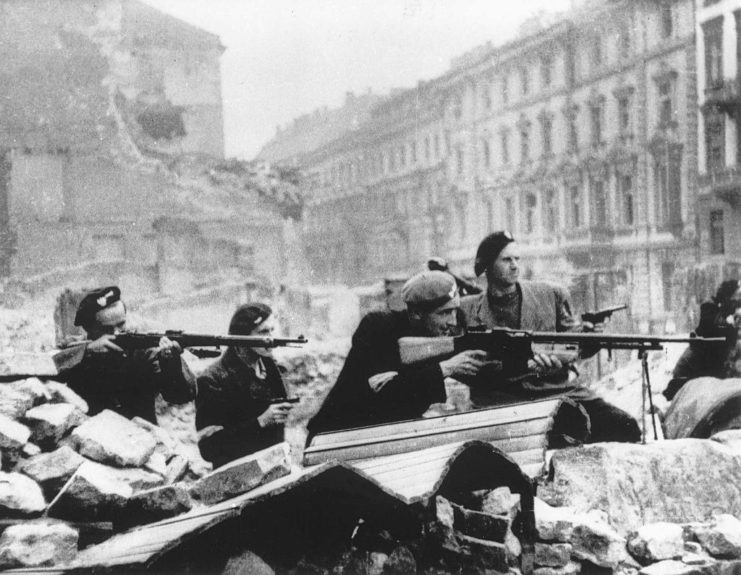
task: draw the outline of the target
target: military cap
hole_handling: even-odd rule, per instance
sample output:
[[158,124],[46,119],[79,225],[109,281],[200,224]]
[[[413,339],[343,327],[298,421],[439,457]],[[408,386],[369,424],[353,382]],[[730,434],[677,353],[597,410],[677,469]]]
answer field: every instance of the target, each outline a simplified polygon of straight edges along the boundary
[[231,319],[229,327],[229,334],[236,335],[249,335],[255,328],[261,324],[272,314],[272,310],[268,305],[261,303],[251,303],[242,305],[238,307]]
[[100,288],[90,291],[85,295],[78,306],[74,322],[74,326],[80,326],[84,327],[93,324],[98,312],[111,306],[120,300],[120,289],[116,286],[107,286],[109,287]]
[[409,279],[402,288],[401,293],[404,303],[410,308],[425,311],[431,311],[452,300],[460,301],[455,280],[449,273],[438,271],[424,271]]
[[507,231],[497,231],[485,237],[480,244],[477,250],[474,266],[475,275],[478,277],[484,272],[491,262],[495,261],[504,248],[510,243],[515,241],[511,233]]

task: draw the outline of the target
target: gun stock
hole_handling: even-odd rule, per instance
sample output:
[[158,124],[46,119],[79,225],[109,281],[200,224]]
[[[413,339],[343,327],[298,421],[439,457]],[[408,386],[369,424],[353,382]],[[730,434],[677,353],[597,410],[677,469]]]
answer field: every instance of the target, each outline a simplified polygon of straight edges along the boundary
[[403,337],[399,339],[399,348],[401,360],[403,364],[408,365],[414,364],[419,362],[438,358],[443,359],[455,353],[455,338],[442,336],[444,337]]

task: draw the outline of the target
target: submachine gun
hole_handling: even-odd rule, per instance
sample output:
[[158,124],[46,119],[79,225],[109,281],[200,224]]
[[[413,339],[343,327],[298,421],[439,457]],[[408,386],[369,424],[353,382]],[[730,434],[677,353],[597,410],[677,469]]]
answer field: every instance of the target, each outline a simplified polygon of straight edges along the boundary
[[[220,347],[224,346],[258,348],[293,347],[305,344],[309,341],[302,335],[297,338],[282,338],[267,336],[216,335],[194,334],[178,330],[167,330],[163,332],[122,332],[115,335],[113,342],[124,350],[148,349],[158,346],[161,338],[165,337],[177,343],[184,349],[189,348],[192,353],[199,357],[215,357],[220,355]],[[89,343],[89,340],[71,342],[69,345],[78,345],[84,343]]]
[[[644,404],[647,396],[653,414],[653,407],[647,358],[647,351],[662,350],[667,343],[686,343],[705,346],[724,345],[728,339],[724,337],[703,338],[698,336],[682,337],[663,335],[616,334],[572,332],[540,332],[502,328],[483,331],[470,331],[464,335],[452,337],[404,337],[399,339],[399,347],[402,364],[412,364],[433,359],[443,360],[466,350],[481,350],[487,352],[489,360],[496,365],[504,379],[517,380],[533,375],[527,364],[534,355],[534,347],[545,344],[558,345],[557,349],[535,349],[556,356],[563,364],[572,363],[582,357],[582,350],[637,350],[642,363]],[[657,439],[657,432],[654,425],[654,435]]]

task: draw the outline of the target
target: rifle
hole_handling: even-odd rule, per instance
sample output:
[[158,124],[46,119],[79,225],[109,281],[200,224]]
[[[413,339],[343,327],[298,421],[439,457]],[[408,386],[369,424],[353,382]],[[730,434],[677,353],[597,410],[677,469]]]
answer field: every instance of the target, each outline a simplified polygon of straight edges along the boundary
[[300,402],[300,397],[276,397],[269,399],[269,404],[274,404],[287,403],[294,404]]
[[593,312],[587,312],[582,314],[581,319],[586,322],[589,322],[593,324],[603,323],[606,319],[611,317],[614,312],[626,309],[629,307],[625,304],[621,305],[604,308]]
[[715,345],[726,342],[726,337],[704,338],[696,336],[682,337],[663,335],[613,334],[570,332],[539,332],[501,328],[484,331],[472,331],[460,336],[452,337],[404,337],[399,339],[399,348],[402,363],[408,365],[432,359],[445,359],[466,350],[481,350],[487,352],[490,358],[502,362],[502,376],[509,378],[517,378],[528,373],[528,362],[534,355],[533,344],[562,344],[560,349],[535,348],[536,350],[555,355],[563,362],[569,363],[578,360],[581,346],[612,350],[618,349],[637,350],[641,353],[663,349],[665,343],[691,343],[697,345]]
[[[183,348],[209,348],[227,346],[257,348],[294,347],[305,344],[308,340],[302,335],[297,338],[278,338],[270,336],[209,335],[188,333],[180,330],[167,330],[163,333],[148,332],[144,333],[132,332],[122,332],[115,335],[113,342],[120,347],[127,350],[144,349],[157,347],[161,338],[165,337],[177,343]],[[214,357],[220,354],[219,350],[197,349],[190,350],[199,357]],[[73,341],[69,345],[78,345],[91,342],[89,340]]]

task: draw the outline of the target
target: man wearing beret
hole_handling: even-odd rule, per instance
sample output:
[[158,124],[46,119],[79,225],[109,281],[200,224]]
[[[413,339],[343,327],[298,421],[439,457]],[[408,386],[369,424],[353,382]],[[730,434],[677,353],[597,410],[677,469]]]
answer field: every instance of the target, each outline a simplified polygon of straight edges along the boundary
[[[520,249],[510,232],[502,231],[490,234],[482,241],[477,251],[474,269],[477,276],[486,273],[487,289],[485,293],[462,298],[461,306],[467,327],[504,328],[554,332],[600,330],[602,325],[581,324],[573,317],[566,289],[550,282],[520,281]],[[544,352],[536,353],[530,363],[536,378],[517,383],[498,381],[496,377],[487,379],[479,378],[478,385],[471,385],[471,398],[475,406],[481,406],[527,400],[555,393],[565,393],[583,409],[589,417],[591,429],[589,442],[612,441],[640,441],[640,430],[635,420],[630,415],[586,390],[569,383],[568,366],[562,364],[557,356]],[[568,443],[573,439],[566,433],[555,433],[560,423],[557,419],[552,439]],[[582,357],[596,353],[597,349],[586,351],[582,349]]]
[[[199,432],[199,448],[204,459],[211,462],[215,468],[238,458],[283,441],[285,423],[292,406],[286,402],[270,402],[276,398],[284,398],[288,395],[270,349],[264,348],[229,347],[219,359],[205,370],[198,378],[196,425]],[[274,318],[271,307],[261,303],[241,305],[235,312],[230,322],[229,333],[236,335],[269,337],[273,334]]]
[[74,325],[83,327],[89,341],[71,345],[55,354],[54,360],[58,370],[58,378],[66,383],[88,403],[90,416],[107,408],[129,418],[138,416],[156,424],[155,399],[159,392],[167,402],[179,404],[192,400],[195,395],[195,378],[181,357],[182,351],[178,343],[162,337],[157,348],[134,350],[125,350],[116,344],[115,336],[125,328],[126,318],[126,309],[118,287],[112,286],[88,292],[79,304]]
[[465,351],[445,361],[432,361],[411,366],[402,365],[399,353],[398,339],[407,336],[442,336],[455,334],[458,328],[457,314],[460,301],[454,278],[450,274],[440,271],[427,271],[416,275],[406,282],[401,293],[407,309],[401,312],[391,311],[371,312],[362,319],[352,339],[352,345],[338,379],[318,413],[308,424],[310,436],[319,432],[377,424],[420,417],[432,403],[446,402],[445,377],[476,376],[484,364],[485,352],[473,350]]

